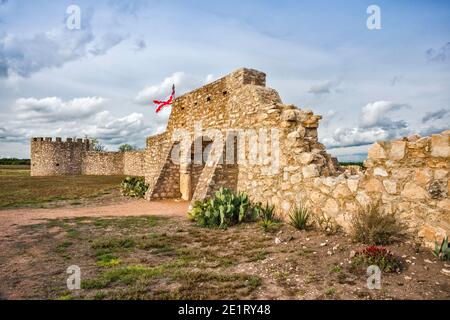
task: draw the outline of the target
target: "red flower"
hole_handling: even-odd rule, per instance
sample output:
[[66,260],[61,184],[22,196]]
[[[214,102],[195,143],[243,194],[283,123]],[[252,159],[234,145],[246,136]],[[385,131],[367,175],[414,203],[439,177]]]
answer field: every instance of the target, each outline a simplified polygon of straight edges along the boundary
[[381,257],[387,257],[392,255],[389,250],[386,249],[386,248],[374,246],[370,246],[366,248],[357,252],[357,255],[363,255],[367,257],[374,257],[372,258]]

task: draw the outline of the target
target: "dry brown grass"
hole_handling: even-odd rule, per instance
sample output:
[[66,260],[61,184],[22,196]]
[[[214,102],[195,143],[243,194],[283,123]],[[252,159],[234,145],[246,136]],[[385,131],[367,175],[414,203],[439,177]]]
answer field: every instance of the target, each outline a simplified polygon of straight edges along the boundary
[[[182,217],[143,216],[106,218],[87,217],[69,218],[42,221],[38,224],[22,226],[9,241],[0,242],[0,295],[7,299],[177,299],[185,300],[210,299],[392,299],[437,299],[448,298],[450,282],[447,276],[440,273],[444,262],[426,263],[426,259],[433,260],[431,250],[425,249],[419,252],[407,242],[387,247],[396,256],[414,256],[414,264],[408,263],[400,273],[383,273],[383,290],[367,290],[367,274],[354,266],[348,259],[350,251],[360,249],[359,245],[352,244],[343,233],[327,236],[317,230],[299,231],[286,224],[282,225],[279,234],[268,234],[261,229],[258,223],[247,223],[223,230],[200,228]],[[82,290],[67,291],[67,266],[78,265],[82,271]],[[283,243],[275,244],[275,237],[281,237]],[[405,280],[405,276],[410,276],[420,281]]]
[[120,183],[124,177],[120,176],[76,176],[54,177],[30,177],[30,170],[28,166],[0,166],[0,208],[10,207],[33,206],[38,206],[41,204],[59,200],[71,200],[95,197],[111,193],[113,190],[117,190]]
[[380,203],[374,203],[360,210],[353,216],[352,223],[352,236],[355,241],[370,245],[384,245],[393,243],[403,237],[404,231],[404,226],[398,222],[394,214],[385,213],[382,209]]

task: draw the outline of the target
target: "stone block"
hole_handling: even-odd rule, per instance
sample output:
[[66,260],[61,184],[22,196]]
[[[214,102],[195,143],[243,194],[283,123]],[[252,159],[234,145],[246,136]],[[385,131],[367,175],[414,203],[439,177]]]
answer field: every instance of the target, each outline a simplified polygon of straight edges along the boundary
[[385,159],[387,158],[385,150],[380,144],[381,143],[376,143],[369,149],[368,153],[368,157],[371,159],[376,160],[380,160]]
[[422,168],[424,169],[417,169],[415,172],[414,177],[414,181],[418,184],[422,186],[426,186],[432,179],[432,172],[431,170],[427,168]]
[[406,143],[405,141],[393,141],[391,144],[391,146],[389,154],[389,159],[394,160],[401,160],[405,157]]
[[431,155],[434,157],[439,157],[450,158],[450,137],[446,135],[433,135],[431,138]]
[[365,185],[365,190],[368,192],[383,192],[383,188],[382,184],[378,179],[372,178],[368,180]]
[[419,200],[423,200],[429,198],[427,191],[423,188],[416,184],[412,182],[407,182],[404,187],[402,193],[401,191],[401,196],[406,198]]
[[383,183],[384,186],[386,191],[390,194],[392,195],[397,193],[397,182],[392,180],[384,180]]
[[339,199],[347,197],[348,197],[353,194],[347,186],[347,183],[343,183],[338,185],[333,192],[333,196],[335,199]]
[[307,165],[311,163],[313,161],[314,157],[312,153],[310,153],[304,152],[299,155],[298,158],[301,164]]
[[338,204],[335,200],[331,198],[326,201],[322,210],[325,214],[333,216],[337,215],[339,212],[339,208]]
[[418,232],[418,236],[423,239],[425,245],[430,248],[434,250],[435,242],[441,242],[447,235],[446,231],[444,229],[427,224],[423,226],[422,226]]
[[387,177],[388,175],[388,174],[384,168],[378,167],[374,169],[374,176],[376,176]]
[[347,184],[349,189],[352,193],[355,193],[357,190],[359,185],[360,179],[351,178],[347,180]]
[[302,168],[303,177],[306,179],[311,178],[317,177],[319,176],[319,172],[317,166],[313,164],[306,166]]

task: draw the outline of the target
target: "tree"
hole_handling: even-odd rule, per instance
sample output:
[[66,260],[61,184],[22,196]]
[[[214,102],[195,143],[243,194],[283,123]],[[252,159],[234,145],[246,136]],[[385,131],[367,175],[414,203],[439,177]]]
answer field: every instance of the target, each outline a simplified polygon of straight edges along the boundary
[[94,138],[92,139],[90,139],[91,145],[91,147],[93,151],[102,152],[107,151],[107,149],[98,139]]
[[137,148],[136,147],[129,144],[123,144],[119,146],[119,150],[120,152],[133,151],[137,150]]

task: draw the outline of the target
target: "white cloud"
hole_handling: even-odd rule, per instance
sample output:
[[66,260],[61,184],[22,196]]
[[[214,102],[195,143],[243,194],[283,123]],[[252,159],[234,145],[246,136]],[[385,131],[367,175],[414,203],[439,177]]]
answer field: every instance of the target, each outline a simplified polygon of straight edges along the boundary
[[13,118],[8,122],[0,122],[0,143],[18,143],[27,144],[29,138],[36,136],[65,137],[82,137],[87,136],[100,139],[106,145],[113,148],[121,144],[126,143],[143,146],[145,142],[145,138],[160,129],[158,123],[152,124],[147,122],[143,114],[134,112],[124,116],[118,117],[105,110],[100,109],[104,106],[105,99],[98,97],[77,98],[69,101],[65,101],[58,97],[50,97],[42,99],[28,98],[21,98],[16,101],[16,105],[13,109]]
[[136,16],[138,12],[148,5],[148,1],[144,0],[109,0],[108,3],[110,5],[117,11],[120,13],[130,14]]
[[24,77],[28,77],[33,73],[37,72],[44,68],[61,66],[66,62],[78,59],[86,54],[87,45],[94,39],[90,24],[92,16],[92,11],[86,10],[84,17],[84,22],[81,30],[68,30],[65,26],[45,32],[37,33],[30,37],[25,38],[10,34],[5,35],[0,41],[0,70],[6,70],[3,75],[14,73]]
[[26,130],[21,129],[11,128],[1,127],[0,125],[0,142],[23,142],[27,140],[26,134]]
[[211,75],[209,75],[205,78],[187,74],[183,72],[176,72],[163,80],[160,84],[148,86],[141,90],[136,96],[135,101],[140,104],[147,105],[152,103],[152,101],[156,99],[161,100],[168,98],[170,96],[173,84],[176,88],[176,95],[179,96],[196,88],[202,86],[206,83],[211,81],[214,77]]
[[100,39],[93,43],[93,48],[90,49],[89,52],[94,55],[102,55],[106,54],[109,50],[117,45],[127,38],[127,37],[128,36],[117,33],[109,32],[103,35],[102,35]]
[[332,138],[324,138],[322,141],[327,147],[332,148],[339,147],[360,146],[370,144],[380,140],[385,140],[390,137],[390,133],[382,128],[373,128],[369,129],[357,128],[337,128],[333,134]]
[[389,113],[409,106],[408,105],[387,101],[378,101],[368,104],[361,109],[360,122],[358,126],[349,128],[344,127],[340,127],[335,130],[330,137],[326,137],[320,140],[328,147],[331,148],[346,147],[361,146],[371,144],[377,141],[393,139],[409,133],[408,124],[406,121],[402,120],[395,121],[389,118]]
[[15,110],[18,120],[25,120],[39,122],[71,121],[84,119],[92,116],[96,113],[106,100],[100,97],[90,97],[78,98],[68,101],[64,101],[57,97],[49,97],[41,99],[37,99],[32,97],[33,98],[21,98],[16,100],[16,105]]
[[60,27],[44,32],[40,32],[28,37],[23,37],[12,34],[6,34],[0,37],[0,77],[7,77],[15,74],[24,77],[28,77],[32,74],[40,71],[45,68],[60,67],[68,62],[77,60],[90,54],[94,55],[103,55],[109,50],[117,45],[124,40],[127,36],[112,32],[107,32],[98,39],[95,38],[91,26],[91,22],[93,14],[93,10],[87,9],[83,11],[83,21],[81,29],[68,30],[63,23]]
[[426,113],[424,117],[422,119],[422,123],[426,123],[430,121],[433,121],[440,120],[445,117],[445,116],[450,114],[450,110],[448,109],[441,109],[439,110]]
[[427,58],[429,61],[436,62],[446,62],[450,61],[450,42],[448,42],[441,47],[437,49],[431,48],[426,51]]
[[119,118],[115,118],[106,111],[98,114],[96,118],[96,123],[88,127],[85,131],[88,136],[97,138],[109,145],[118,145],[124,143],[135,143],[137,140],[141,145],[144,141],[145,137],[151,133],[152,129],[145,123],[143,114],[139,113],[132,113],[124,117]]
[[321,122],[321,127],[326,128],[330,125],[330,124],[337,116],[337,115],[336,111],[331,109],[332,110],[328,110],[324,116],[322,121]]
[[134,50],[137,52],[144,50],[147,48],[147,44],[145,40],[141,39],[136,39],[134,43]]
[[339,84],[333,81],[327,81],[325,82],[324,82],[312,85],[308,91],[308,92],[316,95],[320,95],[327,94],[331,93],[332,89],[334,88]]
[[372,103],[367,104],[362,110],[361,121],[360,125],[364,128],[372,128],[376,127],[385,128],[390,128],[394,129],[399,128],[404,128],[408,125],[403,121],[394,121],[387,117],[387,114],[391,112],[396,111],[403,108],[408,107],[406,104],[402,104],[388,101],[377,101]]

